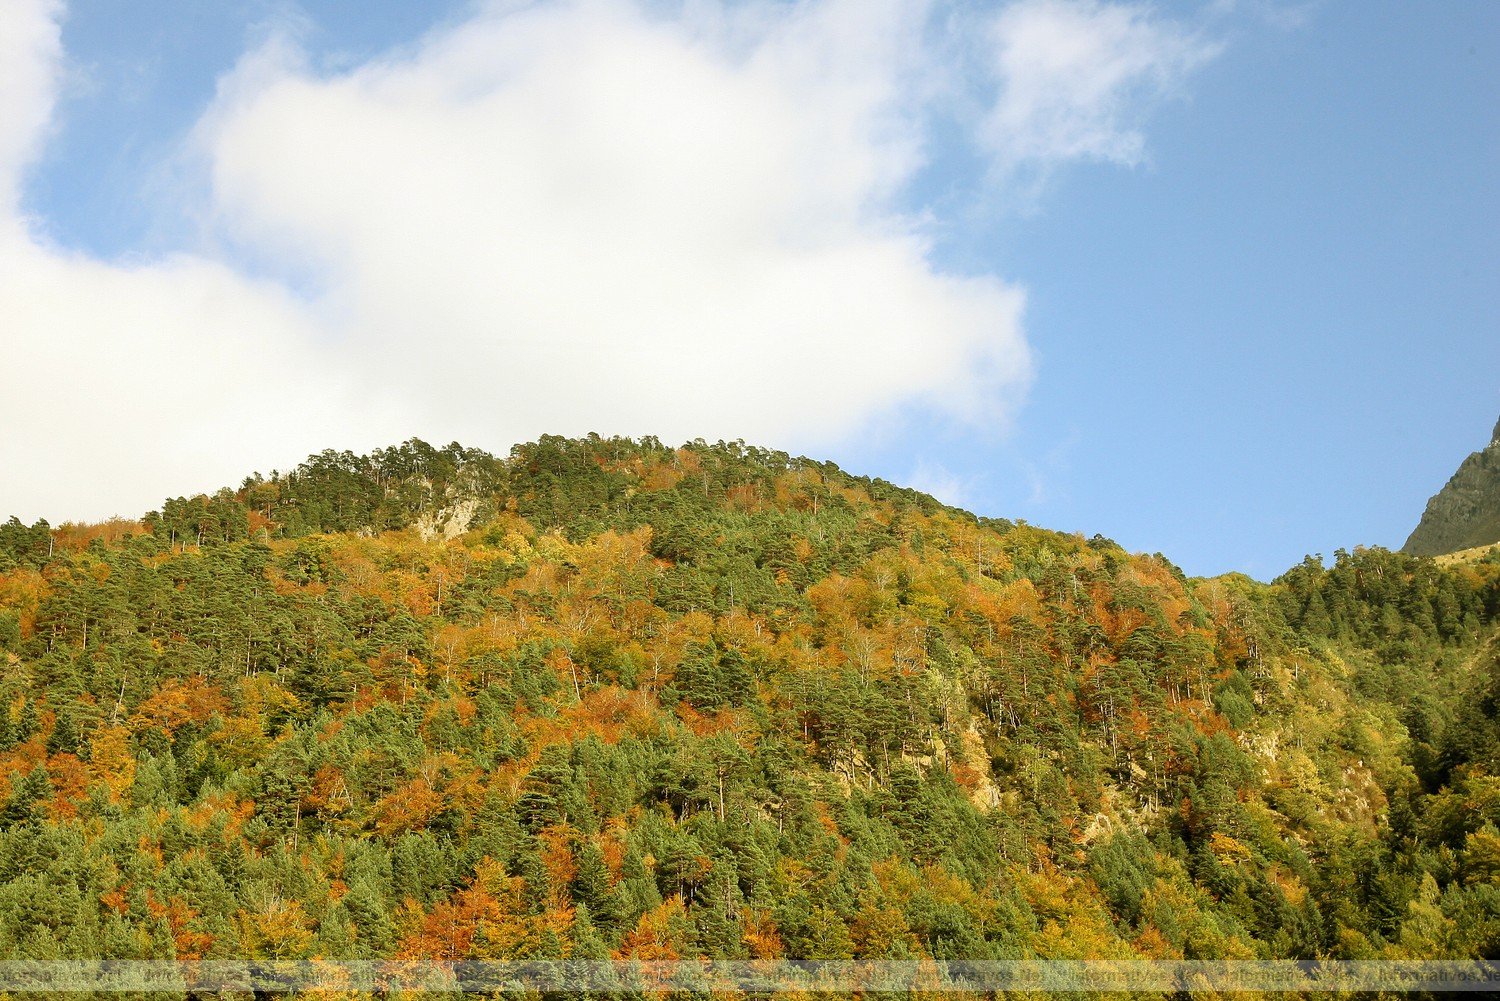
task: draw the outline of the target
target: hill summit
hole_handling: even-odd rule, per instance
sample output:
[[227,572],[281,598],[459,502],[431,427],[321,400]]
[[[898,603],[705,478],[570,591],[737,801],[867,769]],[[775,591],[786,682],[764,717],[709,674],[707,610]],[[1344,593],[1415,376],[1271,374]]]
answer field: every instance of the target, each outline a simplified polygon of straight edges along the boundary
[[1500,541],[1500,422],[1496,423],[1489,445],[1467,457],[1443,488],[1430,499],[1418,525],[1401,550],[1411,555],[1434,556],[1487,545]]

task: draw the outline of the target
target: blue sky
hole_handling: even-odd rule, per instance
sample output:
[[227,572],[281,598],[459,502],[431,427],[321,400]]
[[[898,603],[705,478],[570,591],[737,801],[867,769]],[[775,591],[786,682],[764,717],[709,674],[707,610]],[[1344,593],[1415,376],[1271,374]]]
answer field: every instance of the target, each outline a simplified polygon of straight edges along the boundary
[[1334,4],[750,3],[683,14],[672,6],[521,4],[75,2],[63,12],[40,0],[17,0],[35,13],[43,71],[7,81],[0,113],[47,123],[11,165],[20,194],[13,274],[27,274],[15,343],[32,371],[84,370],[75,401],[64,378],[43,379],[60,406],[0,403],[9,469],[0,507],[54,520],[137,512],[167,494],[207,488],[324,446],[370,447],[413,434],[501,450],[542,430],[744,438],[833,458],[852,470],[926,487],[969,508],[1162,552],[1194,574],[1239,570],[1268,579],[1309,553],[1362,544],[1400,545],[1431,495],[1500,414],[1500,5]]
[[[968,261],[996,260],[1004,273],[1023,276],[1031,296],[1027,327],[1041,361],[1015,439],[995,450],[991,471],[970,490],[977,505],[1053,527],[1108,534],[1133,549],[1164,552],[1193,573],[1239,569],[1265,579],[1308,554],[1361,544],[1400,546],[1426,503],[1468,453],[1483,447],[1500,411],[1500,101],[1500,4],[1445,4],[1440,17],[1427,4],[1375,3],[1315,5],[1291,31],[1236,21],[1218,58],[1195,76],[1184,100],[1160,105],[1147,128],[1151,164],[1135,171],[1087,164],[1058,177],[1035,215],[981,230],[962,250]],[[1033,466],[1042,482],[1034,494],[1018,471]],[[954,471],[978,465],[955,457]]]

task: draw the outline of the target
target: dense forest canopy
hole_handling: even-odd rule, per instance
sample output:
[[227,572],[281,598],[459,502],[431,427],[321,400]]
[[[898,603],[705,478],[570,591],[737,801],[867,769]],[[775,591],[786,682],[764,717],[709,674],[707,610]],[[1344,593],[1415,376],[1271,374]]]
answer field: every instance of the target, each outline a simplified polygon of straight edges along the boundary
[[1309,559],[1268,585],[1239,576],[1191,580],[1163,557],[956,510],[914,491],[744,444],[546,438],[501,457],[414,441],[362,457],[334,451],[210,496],[171,499],[138,522],[0,528],[0,958],[179,957],[1427,958],[1500,956],[1500,556],[1448,565],[1373,548]]

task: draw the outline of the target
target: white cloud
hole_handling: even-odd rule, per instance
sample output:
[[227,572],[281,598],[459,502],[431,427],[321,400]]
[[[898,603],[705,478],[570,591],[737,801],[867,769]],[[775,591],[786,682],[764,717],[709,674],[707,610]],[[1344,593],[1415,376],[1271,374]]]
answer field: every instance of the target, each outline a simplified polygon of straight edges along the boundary
[[599,429],[817,444],[843,436],[885,406],[916,398],[983,420],[1012,401],[1028,370],[1017,292],[995,279],[942,276],[930,266],[928,240],[891,200],[916,163],[920,121],[903,104],[906,79],[919,68],[900,44],[915,6],[864,1],[805,4],[788,17],[727,26],[712,19],[650,20],[629,3],[559,3],[484,17],[436,37],[408,56],[322,80],[273,50],[242,67],[201,132],[223,224],[254,248],[311,262],[346,313],[351,349],[382,382],[405,384],[452,435],[474,440]]
[[0,463],[7,471],[0,489],[0,510],[32,517],[98,517],[117,512],[139,515],[170,493],[193,492],[235,483],[263,459],[285,465],[314,449],[351,441],[374,446],[399,431],[388,423],[377,438],[362,431],[363,407],[352,387],[315,346],[316,334],[298,304],[277,288],[252,283],[218,264],[186,256],[132,269],[54,253],[28,243],[13,230],[0,237],[0,302],[4,303],[6,374],[0,409],[5,430],[0,442]]
[[61,9],[60,0],[32,0],[8,5],[0,28],[0,217],[9,217],[15,213],[21,169],[36,152],[52,112],[61,46],[58,19]]
[[956,474],[942,464],[926,458],[919,458],[908,478],[908,485],[912,488],[925,493],[950,506],[974,510],[979,499],[975,496],[970,479]]
[[115,265],[56,250],[34,235],[14,200],[27,167],[48,131],[60,67],[59,4],[35,0],[10,4],[0,30],[0,187],[10,197],[0,208],[0,347],[4,360],[0,407],[0,516],[73,518],[143,513],[170,492],[201,490],[235,482],[260,458],[289,462],[334,439],[379,442],[359,432],[368,422],[353,391],[317,344],[317,331],[303,307],[278,287],[248,280],[223,264],[189,255],[136,266]]
[[984,121],[981,135],[1003,169],[1026,165],[1044,170],[1059,162],[1082,158],[1132,165],[1140,162],[1146,146],[1140,118],[1153,99],[1176,92],[1187,75],[1217,54],[1218,46],[1175,23],[1159,18],[1149,7],[1078,0],[1025,0],[1005,8],[992,23],[989,35],[1000,79],[999,95]]
[[[129,267],[64,254],[41,243],[12,209],[0,207],[0,293],[11,374],[0,400],[0,466],[26,473],[0,479],[0,512],[80,518],[147,509],[166,493],[205,488],[326,445],[364,447],[413,435],[498,448],[549,431],[736,437],[795,449],[824,446],[899,408],[918,406],[982,426],[1004,426],[1031,375],[1020,289],[993,276],[956,276],[937,269],[919,206],[903,204],[903,187],[924,164],[927,125],[943,100],[949,52],[934,38],[933,4],[916,0],[696,1],[671,14],[623,0],[568,0],[530,5],[496,4],[399,52],[341,72],[316,72],[286,40],[247,54],[192,135],[206,186],[183,194],[181,212],[202,209],[232,248]],[[984,136],[997,157],[1095,156],[1116,146],[1087,136],[1119,131],[1139,79],[1163,80],[1188,62],[1162,51],[1173,32],[1133,9],[1029,3],[997,15],[992,73],[1002,85]],[[23,16],[1,23],[0,185],[14,185],[47,126],[58,59],[55,3],[14,0]],[[1068,55],[1068,31],[1104,37],[1075,45],[1112,54],[1098,87],[1070,91],[1066,129],[1045,124],[1057,111],[1034,91]],[[1064,54],[1040,59],[1028,38]],[[1007,117],[1022,142],[1003,147]]]

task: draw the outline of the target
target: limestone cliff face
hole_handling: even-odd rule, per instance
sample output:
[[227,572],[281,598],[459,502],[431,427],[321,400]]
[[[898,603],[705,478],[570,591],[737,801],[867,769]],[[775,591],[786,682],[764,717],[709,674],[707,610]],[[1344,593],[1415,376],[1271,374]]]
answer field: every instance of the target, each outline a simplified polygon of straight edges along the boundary
[[1489,446],[1468,457],[1440,492],[1431,498],[1419,524],[1402,548],[1404,552],[1416,555],[1438,555],[1490,544],[1500,540],[1500,423],[1496,424]]

